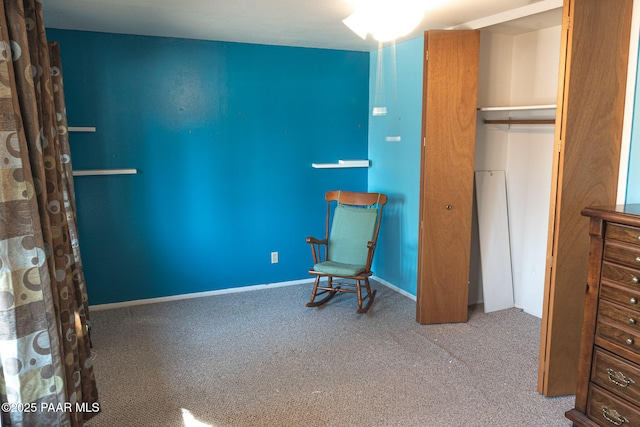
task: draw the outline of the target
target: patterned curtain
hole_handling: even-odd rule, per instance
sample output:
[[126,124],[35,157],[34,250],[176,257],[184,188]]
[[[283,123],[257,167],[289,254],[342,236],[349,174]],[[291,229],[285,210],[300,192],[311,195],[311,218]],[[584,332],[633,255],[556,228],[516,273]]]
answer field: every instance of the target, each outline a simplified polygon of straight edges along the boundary
[[59,50],[58,45],[47,43],[40,0],[3,0],[0,12],[0,324],[0,397],[3,426],[81,426],[99,410],[98,399],[92,364],[88,324],[88,303],[79,249],[73,185]]

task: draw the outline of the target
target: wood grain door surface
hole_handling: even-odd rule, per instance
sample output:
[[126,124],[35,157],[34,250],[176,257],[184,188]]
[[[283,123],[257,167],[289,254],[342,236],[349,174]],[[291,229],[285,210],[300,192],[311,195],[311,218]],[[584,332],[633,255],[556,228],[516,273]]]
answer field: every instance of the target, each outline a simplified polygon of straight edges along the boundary
[[556,145],[557,156],[554,162],[547,261],[541,334],[538,391],[547,396],[557,396],[575,393],[589,254],[589,220],[579,214],[585,206],[615,205],[621,144],[629,43],[632,0],[565,0],[561,50],[557,116]]
[[468,30],[459,31],[439,30],[425,32],[425,57],[423,95],[423,142],[421,164],[420,232],[418,253],[417,321],[422,324],[433,323],[466,322],[467,318],[473,189],[479,50],[479,32]]

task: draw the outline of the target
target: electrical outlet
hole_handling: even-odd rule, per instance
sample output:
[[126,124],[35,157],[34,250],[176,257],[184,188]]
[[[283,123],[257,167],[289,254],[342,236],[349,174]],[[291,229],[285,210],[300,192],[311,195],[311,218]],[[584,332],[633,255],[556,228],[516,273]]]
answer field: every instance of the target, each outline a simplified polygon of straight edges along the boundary
[[271,263],[274,264],[278,263],[278,252],[271,252]]

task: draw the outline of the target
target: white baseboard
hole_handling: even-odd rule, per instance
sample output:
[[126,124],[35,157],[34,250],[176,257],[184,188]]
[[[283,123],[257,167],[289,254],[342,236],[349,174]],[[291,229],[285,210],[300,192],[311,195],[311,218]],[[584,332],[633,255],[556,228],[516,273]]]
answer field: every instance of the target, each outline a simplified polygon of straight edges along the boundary
[[[129,301],[94,305],[90,305],[90,311],[95,311],[122,308],[155,303],[166,302],[203,297],[226,294],[252,291],[264,289],[305,284],[309,284],[314,282],[314,278],[304,279],[266,284],[255,285],[200,292],[161,297],[144,299]],[[417,297],[375,275],[371,279],[415,301]]]
[[149,304],[195,298],[234,293],[244,292],[257,290],[271,288],[304,284],[313,283],[314,278],[305,279],[248,286],[192,293],[161,297],[113,303],[90,305],[90,310],[94,311],[121,308]]
[[381,284],[413,300],[413,301],[417,301],[417,300],[416,296],[382,279],[376,276],[373,276],[372,279]]

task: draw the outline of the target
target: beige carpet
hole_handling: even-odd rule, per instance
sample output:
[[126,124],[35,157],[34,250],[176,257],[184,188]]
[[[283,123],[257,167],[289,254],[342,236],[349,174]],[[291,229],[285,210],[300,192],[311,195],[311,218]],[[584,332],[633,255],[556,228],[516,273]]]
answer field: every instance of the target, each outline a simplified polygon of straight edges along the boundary
[[357,315],[355,295],[339,295],[323,308],[305,308],[311,288],[309,284],[92,312],[96,375],[102,412],[87,424],[91,427],[179,426],[184,427],[283,426],[570,426],[563,413],[573,406],[574,397],[546,398],[536,392],[540,320],[515,308],[485,315],[480,306],[472,309],[469,323],[423,326],[415,322],[415,302],[379,284],[375,303],[367,315]]

